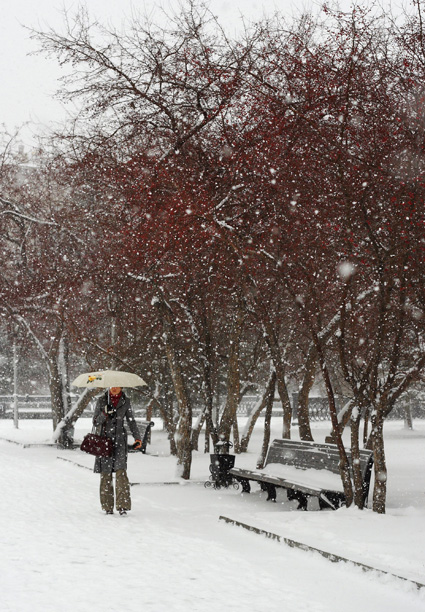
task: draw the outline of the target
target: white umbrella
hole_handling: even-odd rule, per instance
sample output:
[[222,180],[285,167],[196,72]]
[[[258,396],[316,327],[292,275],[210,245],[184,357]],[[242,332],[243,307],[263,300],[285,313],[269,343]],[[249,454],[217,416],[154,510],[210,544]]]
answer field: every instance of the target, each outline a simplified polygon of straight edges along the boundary
[[109,370],[102,371],[94,372],[80,374],[72,383],[72,385],[77,387],[98,388],[125,387],[129,387],[146,386],[145,381],[137,375],[129,372]]

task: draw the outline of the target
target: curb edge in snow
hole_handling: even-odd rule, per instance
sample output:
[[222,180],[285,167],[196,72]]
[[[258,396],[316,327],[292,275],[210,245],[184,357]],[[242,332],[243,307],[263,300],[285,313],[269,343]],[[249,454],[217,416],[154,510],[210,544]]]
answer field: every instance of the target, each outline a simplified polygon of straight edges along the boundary
[[0,441],[18,445],[22,447],[22,448],[43,447],[55,447],[56,443],[52,442],[38,443],[27,443],[19,441],[6,438],[0,437]]
[[63,457],[59,457],[58,455],[57,459],[71,464],[78,467],[91,471],[93,471],[93,468],[84,465],[76,462],[72,460]]
[[[149,486],[178,485],[182,483],[175,481],[166,481],[164,482],[130,482],[130,486],[136,486],[140,485]],[[84,465],[63,457],[58,456],[57,459],[71,464],[72,465],[82,468],[91,472],[93,472],[93,468]]]
[[425,584],[380,569],[360,563],[332,553],[325,551],[300,542],[295,541],[273,533],[241,522],[224,516],[219,516],[219,520],[235,526],[241,527],[247,530],[287,545],[293,548],[297,548],[304,551],[317,553],[334,563],[342,562],[351,564],[362,569],[364,572],[376,572],[382,575],[387,575],[412,584],[418,589],[425,588]]

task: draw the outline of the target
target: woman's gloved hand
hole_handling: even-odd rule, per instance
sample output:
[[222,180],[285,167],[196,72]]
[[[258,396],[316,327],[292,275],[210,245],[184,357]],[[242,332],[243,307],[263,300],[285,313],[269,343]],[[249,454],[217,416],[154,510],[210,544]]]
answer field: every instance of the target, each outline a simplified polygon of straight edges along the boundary
[[105,408],[105,414],[109,415],[107,416],[112,416],[116,413],[116,409],[113,405],[109,404],[107,404]]
[[136,439],[133,445],[133,450],[141,450],[142,444],[141,440],[140,439]]

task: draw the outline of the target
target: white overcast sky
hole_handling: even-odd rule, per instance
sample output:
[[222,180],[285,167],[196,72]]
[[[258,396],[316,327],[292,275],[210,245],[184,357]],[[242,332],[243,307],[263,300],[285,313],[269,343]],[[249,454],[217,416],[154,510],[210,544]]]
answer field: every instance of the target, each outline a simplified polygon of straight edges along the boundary
[[[155,21],[159,21],[161,17],[160,7],[168,11],[178,10],[179,0],[86,0],[81,2],[73,0],[0,0],[1,13],[0,22],[0,124],[5,124],[10,131],[28,122],[32,127],[22,130],[22,139],[26,145],[33,143],[30,134],[51,125],[55,122],[63,121],[66,116],[66,109],[54,98],[59,86],[58,79],[61,73],[56,61],[39,55],[30,55],[36,48],[36,43],[29,38],[29,33],[24,26],[45,29],[50,26],[61,29],[64,8],[74,14],[81,4],[87,6],[90,14],[103,22],[119,26],[130,16],[133,9],[146,13]],[[209,7],[223,25],[236,31],[240,26],[242,17],[249,22],[258,19],[265,14],[270,14],[277,10],[289,16],[298,12],[302,7],[317,8],[322,3],[318,0],[208,0]],[[342,7],[347,8],[350,4],[350,0],[339,0]],[[368,4],[360,1],[359,4]]]

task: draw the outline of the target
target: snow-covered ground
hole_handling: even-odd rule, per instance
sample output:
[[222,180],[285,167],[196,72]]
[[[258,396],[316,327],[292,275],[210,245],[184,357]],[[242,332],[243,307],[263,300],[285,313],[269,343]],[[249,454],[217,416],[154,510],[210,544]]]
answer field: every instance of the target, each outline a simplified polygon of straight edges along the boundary
[[[208,476],[209,456],[199,452],[194,455],[191,483],[184,483],[176,477],[176,460],[169,456],[167,440],[159,421],[153,431],[149,455],[133,454],[129,456],[129,475],[132,486],[133,511],[126,517],[103,515],[98,502],[98,476],[92,473],[93,458],[78,451],[61,451],[47,444],[51,435],[51,422],[22,420],[17,431],[11,421],[0,421],[0,521],[0,612],[83,612],[95,610],[118,612],[205,612],[209,611],[288,612],[343,610],[347,612],[425,611],[425,589],[418,590],[414,585],[383,574],[362,571],[354,565],[330,562],[317,554],[299,550],[218,520],[221,515],[425,584],[425,422],[415,422],[415,431],[406,431],[400,421],[386,424],[386,448],[389,471],[387,515],[378,516],[369,509],[362,512],[353,510],[294,512],[295,502],[287,502],[279,491],[276,505],[267,501],[257,488],[249,495],[230,489],[205,489],[203,483]],[[262,437],[261,424],[246,455],[236,457],[236,466],[254,468]],[[91,429],[88,419],[79,419],[75,437],[80,440]],[[313,424],[316,441],[323,441],[330,423]],[[273,437],[280,437],[280,419],[273,419]]]

